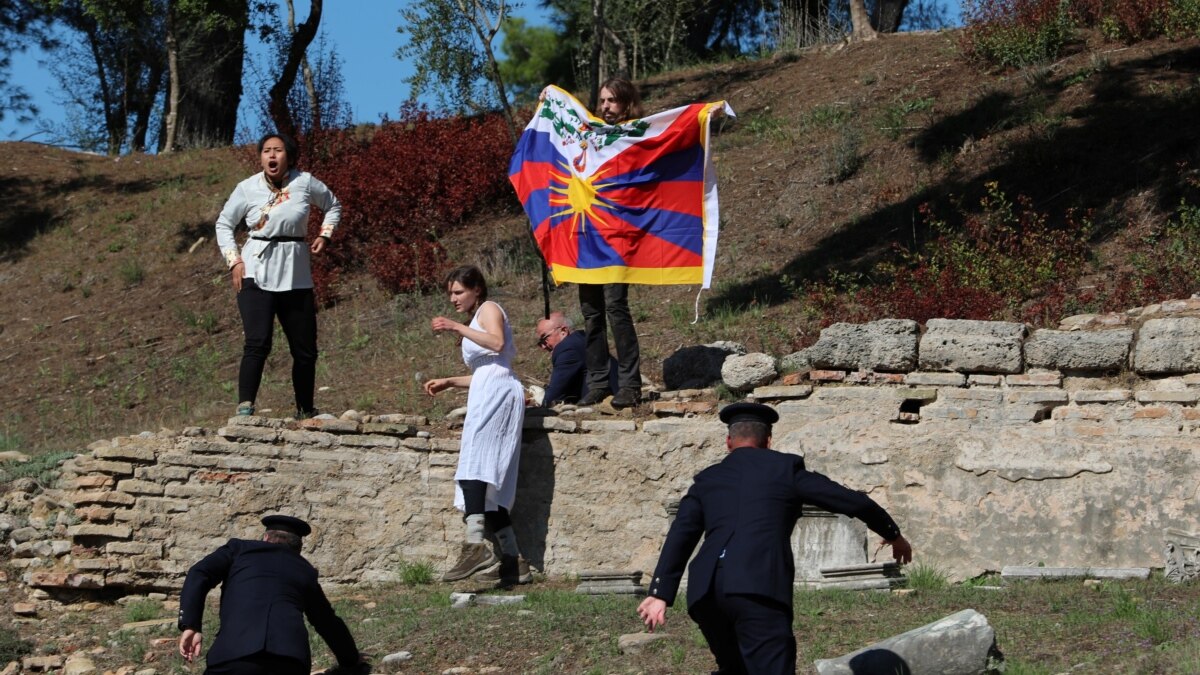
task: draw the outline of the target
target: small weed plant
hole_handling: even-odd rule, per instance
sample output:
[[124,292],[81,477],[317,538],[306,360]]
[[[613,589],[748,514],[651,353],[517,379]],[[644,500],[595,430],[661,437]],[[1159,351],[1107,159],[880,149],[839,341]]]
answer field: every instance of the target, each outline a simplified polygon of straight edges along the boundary
[[949,586],[947,574],[935,565],[921,562],[912,565],[905,571],[906,583],[908,588],[920,590],[940,590]]
[[131,623],[145,621],[158,618],[161,616],[164,607],[160,601],[151,599],[144,599],[131,602],[126,606],[126,620]]
[[427,561],[402,561],[399,566],[399,573],[401,582],[406,586],[410,587],[431,584],[434,580],[434,572],[432,564]]

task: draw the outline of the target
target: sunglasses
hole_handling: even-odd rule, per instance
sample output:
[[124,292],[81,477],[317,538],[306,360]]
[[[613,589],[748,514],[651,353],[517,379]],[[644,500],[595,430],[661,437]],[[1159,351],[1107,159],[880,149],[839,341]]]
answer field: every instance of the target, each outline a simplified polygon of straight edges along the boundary
[[553,333],[553,331],[539,336],[537,343],[537,347],[543,349],[548,348],[548,339]]

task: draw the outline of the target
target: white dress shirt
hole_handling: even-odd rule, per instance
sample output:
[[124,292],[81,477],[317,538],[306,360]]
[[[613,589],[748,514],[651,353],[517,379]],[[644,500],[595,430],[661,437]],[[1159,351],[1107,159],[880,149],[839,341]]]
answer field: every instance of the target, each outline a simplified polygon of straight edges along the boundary
[[[244,278],[254,279],[259,288],[269,291],[282,291],[313,288],[309,247],[305,241],[267,241],[274,237],[306,237],[310,205],[321,209],[325,215],[319,236],[330,237],[340,220],[341,206],[328,187],[309,173],[291,169],[281,190],[274,190],[261,172],[239,183],[227,201],[216,222],[217,243],[228,265],[232,267],[238,262],[244,262]],[[239,255],[233,230],[244,218],[250,234]]]

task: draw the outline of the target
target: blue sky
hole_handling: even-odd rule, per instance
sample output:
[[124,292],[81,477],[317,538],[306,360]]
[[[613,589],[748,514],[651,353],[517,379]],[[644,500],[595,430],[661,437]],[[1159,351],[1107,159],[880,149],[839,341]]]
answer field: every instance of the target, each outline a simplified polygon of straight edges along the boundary
[[[411,66],[396,58],[395,53],[402,40],[396,29],[400,22],[399,8],[405,5],[404,0],[330,0],[325,3],[321,26],[331,46],[342,60],[345,91],[356,122],[376,122],[384,113],[394,116],[409,93],[409,86],[402,80],[411,74]],[[65,115],[61,107],[53,102],[57,82],[46,70],[47,55],[36,51],[13,55],[12,82],[22,85],[40,107],[42,120],[61,123]],[[37,122],[19,125],[11,114],[0,122],[0,140],[19,140],[36,133],[39,127]],[[516,13],[527,18],[531,24],[544,24],[548,21],[537,0],[527,0]],[[303,20],[308,11],[308,0],[296,0],[297,20]],[[936,0],[951,6],[953,15],[957,18],[957,4],[951,0]],[[54,140],[46,134],[37,134],[30,139],[45,142]],[[238,124],[255,125],[253,119]],[[241,120],[247,120],[244,105]]]
[[[343,63],[344,86],[356,122],[375,122],[384,113],[394,116],[409,93],[409,86],[402,80],[411,74],[411,67],[394,56],[403,39],[396,29],[400,23],[399,8],[404,5],[403,0],[328,0],[324,6],[321,25],[331,48],[337,52]],[[53,91],[59,84],[46,70],[47,54],[32,51],[14,56],[12,81],[23,86],[41,109],[43,118],[56,122],[63,121],[64,112],[54,101]],[[36,131],[37,123],[18,125],[10,114],[0,124],[0,140],[18,140]],[[539,12],[525,9],[518,13],[534,23],[547,23]],[[296,0],[297,22],[307,17],[308,0]],[[30,140],[48,141],[47,135],[39,135]],[[528,3],[536,8],[536,2]]]

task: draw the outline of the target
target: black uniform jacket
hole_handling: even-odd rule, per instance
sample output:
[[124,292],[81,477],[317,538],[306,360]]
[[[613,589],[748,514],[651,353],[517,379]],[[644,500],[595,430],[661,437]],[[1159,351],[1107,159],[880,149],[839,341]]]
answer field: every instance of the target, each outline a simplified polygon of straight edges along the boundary
[[[545,389],[544,405],[549,406],[559,402],[575,403],[588,393],[588,383],[586,361],[586,340],[584,331],[577,330],[571,332],[554,347],[551,356],[552,367],[550,381]],[[611,391],[616,392],[618,388],[617,361],[610,356],[608,385]]]
[[353,667],[360,658],[352,636],[343,621],[337,616],[319,585],[317,570],[298,553],[283,545],[269,542],[232,539],[189,569],[181,594],[179,628],[201,630],[205,598],[213,587],[222,583],[219,631],[207,655],[208,665],[214,665],[262,652],[293,658],[311,666],[311,661],[305,615],[332,650],[340,666]]
[[673,605],[688,559],[703,533],[704,541],[689,568],[687,599],[689,609],[709,591],[719,558],[722,562],[724,591],[728,594],[752,594],[764,596],[792,606],[794,569],[790,537],[803,503],[863,520],[871,530],[890,541],[901,534],[898,527],[886,511],[865,494],[843,486],[818,473],[805,470],[803,457],[767,449],[746,447],[733,450],[722,461],[701,471],[680,503],[678,513],[669,530],[648,593]]

